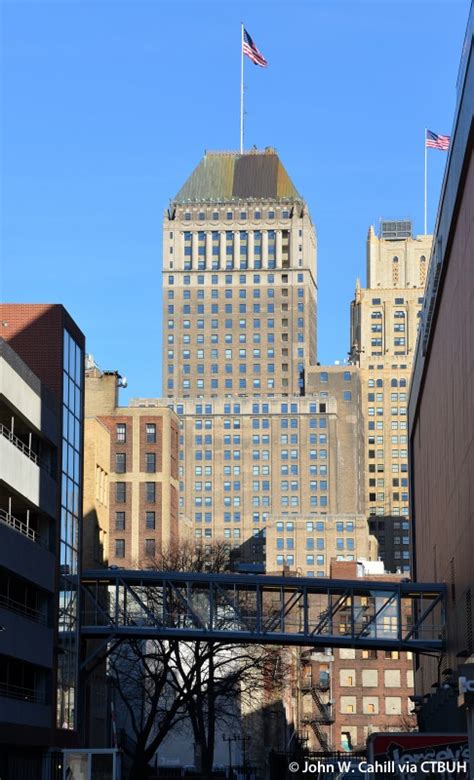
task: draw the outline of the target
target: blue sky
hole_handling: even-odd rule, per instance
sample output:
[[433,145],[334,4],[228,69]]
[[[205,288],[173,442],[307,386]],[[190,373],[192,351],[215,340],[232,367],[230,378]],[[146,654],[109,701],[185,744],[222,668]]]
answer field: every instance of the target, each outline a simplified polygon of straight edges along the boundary
[[[2,7],[2,188],[1,217],[2,299],[15,302],[63,302],[87,336],[87,347],[103,369],[116,369],[129,378],[129,388],[121,398],[161,394],[161,230],[163,210],[207,149],[237,149],[239,138],[240,24],[242,20],[270,65],[265,71],[246,60],[246,146],[275,146],[299,191],[306,198],[318,232],[319,360],[326,364],[347,356],[350,306],[356,276],[365,279],[365,239],[369,225],[383,218],[412,218],[415,232],[423,232],[423,127],[450,134],[454,110],[456,77],[469,7],[469,0],[413,0],[291,1],[213,2],[89,0],[34,1],[4,0]],[[433,227],[446,154],[429,152],[429,227]]]

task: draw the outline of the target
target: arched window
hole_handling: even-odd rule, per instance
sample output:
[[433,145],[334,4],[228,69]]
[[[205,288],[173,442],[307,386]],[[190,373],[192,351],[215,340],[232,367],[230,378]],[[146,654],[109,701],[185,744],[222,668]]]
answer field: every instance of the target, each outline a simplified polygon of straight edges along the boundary
[[379,387],[383,387],[383,380],[381,379],[377,379],[376,382],[376,386]]
[[397,379],[392,379],[391,382],[391,387],[396,387],[398,386],[398,382]]
[[405,387],[407,386],[407,382],[405,378],[401,378],[403,379],[400,379],[399,386],[401,387]]

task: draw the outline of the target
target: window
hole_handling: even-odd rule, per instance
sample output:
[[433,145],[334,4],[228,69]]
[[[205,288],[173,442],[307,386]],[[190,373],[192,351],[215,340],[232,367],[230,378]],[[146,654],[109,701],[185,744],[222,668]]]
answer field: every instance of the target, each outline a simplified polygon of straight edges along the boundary
[[118,558],[124,558],[125,556],[125,540],[123,539],[116,539],[115,542],[115,557]]
[[125,443],[126,441],[126,424],[122,423],[116,425],[116,439],[117,443]]
[[147,511],[145,515],[145,523],[146,529],[151,530],[155,530],[155,512],[153,511]]
[[149,473],[154,473],[156,470],[156,454],[154,453],[146,453],[146,472]]
[[115,482],[116,503],[126,503],[126,482]]
[[156,441],[156,424],[146,424],[146,439],[147,443],[155,443]]
[[116,453],[115,458],[115,473],[126,473],[126,453]]
[[150,557],[155,557],[156,550],[155,539],[145,539],[145,556]]
[[154,503],[156,499],[156,486],[154,482],[146,482],[145,485],[145,499],[147,503]]
[[125,512],[121,511],[117,512],[116,511],[116,516],[115,529],[118,531],[123,531],[125,528]]

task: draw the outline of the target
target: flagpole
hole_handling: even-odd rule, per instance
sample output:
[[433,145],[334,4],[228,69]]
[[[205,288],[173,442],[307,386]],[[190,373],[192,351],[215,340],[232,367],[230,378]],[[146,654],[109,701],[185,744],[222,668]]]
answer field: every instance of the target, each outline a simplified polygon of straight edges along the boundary
[[426,144],[427,134],[427,130],[425,127],[424,136],[424,234],[427,235],[427,148]]
[[244,35],[244,27],[242,22],[241,25],[241,72],[240,95],[240,153],[243,154],[244,134],[244,55],[243,51]]

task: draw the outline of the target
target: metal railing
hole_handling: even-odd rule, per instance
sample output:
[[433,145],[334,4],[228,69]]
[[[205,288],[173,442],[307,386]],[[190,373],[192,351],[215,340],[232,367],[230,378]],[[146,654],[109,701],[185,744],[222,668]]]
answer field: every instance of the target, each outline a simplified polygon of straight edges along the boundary
[[36,531],[23,522],[12,515],[2,508],[0,508],[0,521],[7,525],[14,530],[20,533],[28,538],[32,541],[44,547],[47,547],[47,541]]
[[0,696],[21,700],[29,703],[46,704],[46,695],[33,689],[8,683],[0,683]]
[[43,625],[47,625],[47,616],[41,611],[9,597],[4,594],[0,594],[0,606],[11,612],[13,612]]
[[3,424],[0,423],[0,434],[6,438],[27,457],[38,466],[46,471],[51,476],[53,476],[53,470],[51,464],[43,458],[42,458],[22,441],[8,428]]

